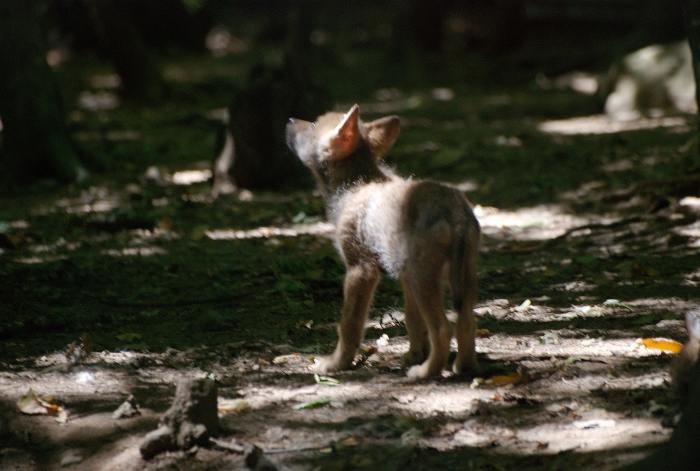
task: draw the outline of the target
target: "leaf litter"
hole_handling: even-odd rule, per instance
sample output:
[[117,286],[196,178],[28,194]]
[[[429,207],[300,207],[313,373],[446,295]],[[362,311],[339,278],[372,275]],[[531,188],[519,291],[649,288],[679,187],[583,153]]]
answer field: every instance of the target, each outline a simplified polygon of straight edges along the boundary
[[[320,199],[311,191],[290,195],[247,192],[210,201],[206,184],[171,185],[167,168],[138,172],[127,185],[97,180],[90,189],[70,188],[59,199],[40,193],[27,205],[5,204],[0,223],[0,283],[13,289],[0,292],[3,343],[0,394],[17,405],[5,415],[16,420],[1,451],[24,448],[52,465],[60,464],[59,450],[92,443],[91,449],[71,454],[70,469],[89,470],[102,463],[119,462],[134,469],[186,469],[205,462],[214,470],[243,465],[239,443],[256,445],[279,456],[285,466],[307,469],[397,469],[409,463],[443,469],[611,469],[667,439],[677,409],[669,387],[668,365],[686,337],[682,314],[698,307],[698,213],[689,195],[636,183],[649,176],[628,165],[611,177],[594,169],[605,167],[598,150],[615,148],[621,160],[638,158],[633,153],[663,154],[670,165],[653,169],[661,175],[681,167],[677,151],[690,137],[663,129],[628,132],[615,137],[583,136],[552,137],[509,117],[503,98],[459,96],[452,99],[463,110],[473,110],[477,101],[498,117],[495,125],[474,115],[470,134],[442,121],[444,110],[414,99],[405,111],[407,123],[431,122],[428,128],[409,124],[401,135],[408,157],[387,156],[400,172],[440,179],[468,179],[467,189],[485,233],[480,259],[477,350],[483,375],[465,379],[444,371],[442,378],[420,383],[407,382],[401,356],[408,346],[397,283],[387,279],[379,286],[363,346],[350,371],[324,377],[312,374],[314,358],[332,352],[342,296],[343,265],[335,255]],[[170,402],[177,378],[213,375],[219,385],[222,450],[202,450],[145,463],[130,455]],[[112,413],[130,398],[141,414],[113,420]],[[124,155],[143,157],[142,142],[113,143]],[[523,106],[541,106],[541,97],[522,93]],[[460,146],[425,146],[427,133],[433,143],[460,139]],[[158,124],[165,140],[182,131]],[[89,371],[94,380],[78,381],[76,370]],[[536,155],[545,162],[538,173],[530,169]],[[65,426],[48,422],[64,413]],[[205,131],[201,132],[192,142],[206,142]],[[81,333],[90,332],[90,349]]]

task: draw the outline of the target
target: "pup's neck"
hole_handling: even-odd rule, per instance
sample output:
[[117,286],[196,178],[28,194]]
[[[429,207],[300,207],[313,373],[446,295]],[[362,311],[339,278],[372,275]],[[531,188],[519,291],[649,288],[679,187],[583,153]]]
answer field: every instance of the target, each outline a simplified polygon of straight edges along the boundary
[[375,182],[387,181],[394,176],[393,171],[372,155],[369,148],[365,145],[360,145],[352,154],[342,159],[327,161],[320,171],[323,182],[323,193],[327,199],[336,196],[357,186]]

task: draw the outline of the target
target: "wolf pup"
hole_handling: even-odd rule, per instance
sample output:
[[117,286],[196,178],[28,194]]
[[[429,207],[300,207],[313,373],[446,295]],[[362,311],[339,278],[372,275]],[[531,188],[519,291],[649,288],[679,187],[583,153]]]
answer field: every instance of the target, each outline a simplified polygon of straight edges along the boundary
[[392,116],[365,123],[359,119],[359,107],[355,104],[347,114],[330,112],[319,117],[315,123],[293,119],[286,126],[287,145],[313,173],[327,205],[327,215],[336,227],[336,246],[346,266],[342,315],[338,328],[339,340],[333,356],[318,361],[315,370],[325,374],[349,368],[363,337],[366,318],[380,275],[380,265],[391,276],[401,279],[405,300],[405,319],[410,345],[409,351],[401,357],[405,365],[414,365],[408,371],[408,378],[421,379],[440,374],[447,364],[453,330],[443,308],[442,277],[447,272],[457,315],[456,334],[458,353],[452,368],[454,372],[476,372],[474,304],[477,296],[477,256],[480,240],[480,227],[464,195],[454,188],[434,182],[402,179],[394,173],[379,159],[396,141],[399,133],[399,117]]

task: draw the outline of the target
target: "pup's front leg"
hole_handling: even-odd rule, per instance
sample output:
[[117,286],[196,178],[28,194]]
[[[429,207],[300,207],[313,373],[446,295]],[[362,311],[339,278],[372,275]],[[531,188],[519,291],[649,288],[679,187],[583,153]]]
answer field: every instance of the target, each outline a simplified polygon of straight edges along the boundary
[[373,263],[358,263],[347,268],[344,284],[344,303],[340,322],[338,328],[339,340],[336,348],[332,356],[318,360],[314,369],[320,373],[327,373],[347,369],[351,366],[356,352],[362,340],[364,332],[364,326],[371,301],[380,278],[379,270]]
[[452,328],[444,313],[440,278],[436,273],[431,276],[414,276],[409,282],[412,296],[421,314],[427,328],[430,345],[430,350],[427,358],[422,364],[413,366],[408,370],[407,375],[409,379],[417,380],[439,375],[446,365],[449,357],[450,345],[452,334]]

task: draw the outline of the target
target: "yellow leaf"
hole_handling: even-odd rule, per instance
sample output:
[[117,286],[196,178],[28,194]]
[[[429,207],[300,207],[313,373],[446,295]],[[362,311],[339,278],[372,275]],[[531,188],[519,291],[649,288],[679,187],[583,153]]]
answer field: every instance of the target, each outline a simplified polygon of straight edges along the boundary
[[351,436],[347,436],[340,439],[336,442],[335,441],[335,446],[336,450],[338,450],[359,445],[359,443],[355,437]]
[[650,338],[647,338],[642,340],[643,345],[648,348],[653,349],[678,353],[682,350],[683,346],[681,343],[672,340],[668,340],[662,339],[658,340]]
[[520,374],[516,372],[509,375],[496,375],[486,380],[485,383],[487,384],[499,386],[500,385],[510,384],[521,380]]
[[360,353],[368,357],[376,353],[377,352],[377,348],[373,346],[368,346],[368,347],[360,349]]
[[217,406],[218,411],[223,413],[234,412],[239,412],[247,410],[248,406],[246,402],[242,400],[220,399]]

